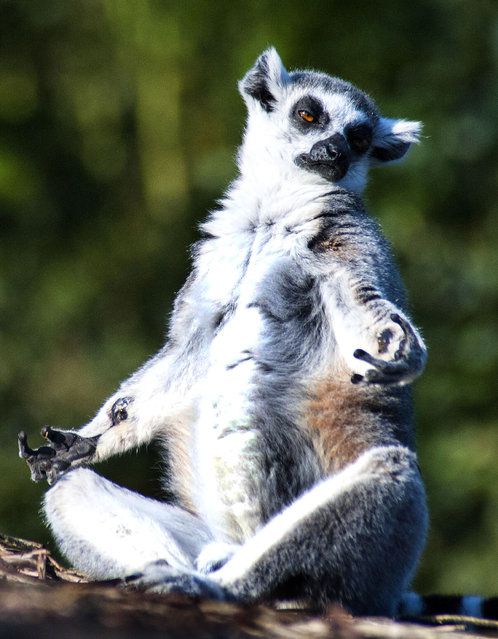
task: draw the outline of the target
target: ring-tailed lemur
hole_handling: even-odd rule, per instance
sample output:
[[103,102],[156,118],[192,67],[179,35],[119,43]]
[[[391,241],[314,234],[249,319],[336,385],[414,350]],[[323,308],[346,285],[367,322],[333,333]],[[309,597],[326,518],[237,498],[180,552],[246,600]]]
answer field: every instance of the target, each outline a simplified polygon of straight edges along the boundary
[[[47,479],[52,486],[45,498],[45,514],[61,549],[75,567],[96,578],[127,577],[138,587],[249,601],[291,596],[321,604],[337,600],[353,613],[394,614],[403,592],[407,589],[425,541],[427,517],[425,496],[414,449],[410,384],[422,371],[426,356],[423,341],[406,313],[403,289],[386,240],[360,199],[370,165],[400,159],[419,135],[419,123],[383,118],[371,98],[347,82],[313,71],[286,71],[274,48],[266,50],[239,84],[249,115],[238,159],[240,172],[220,206],[201,227],[204,238],[195,245],[193,271],[176,300],[167,345],[110,396],[93,420],[76,433],[44,429],[48,445],[31,451],[24,433],[20,433],[20,454],[29,461],[33,480]],[[152,500],[115,485],[85,467],[70,469],[133,448],[156,437],[165,445],[172,470],[166,481],[177,497],[177,506]]]

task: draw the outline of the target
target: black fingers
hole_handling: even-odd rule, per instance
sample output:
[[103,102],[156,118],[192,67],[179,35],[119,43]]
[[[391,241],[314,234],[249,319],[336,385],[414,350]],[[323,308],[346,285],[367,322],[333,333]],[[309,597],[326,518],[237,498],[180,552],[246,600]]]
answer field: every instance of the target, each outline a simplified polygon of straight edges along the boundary
[[32,458],[37,457],[45,459],[50,459],[55,456],[56,452],[52,447],[48,446],[43,446],[39,448],[34,450],[30,448],[27,442],[27,437],[26,432],[22,431],[18,434],[19,454],[20,457],[28,460]]
[[368,360],[365,358],[360,358],[376,367],[366,371],[364,376],[357,374],[352,375],[351,381],[354,385],[363,382],[373,384],[395,384],[404,380],[411,372],[411,366],[404,361],[394,361],[388,362],[374,358],[370,355]]
[[30,469],[31,477],[32,481],[42,481],[46,479],[51,483],[52,475],[52,470],[57,452],[52,446],[43,446],[37,449],[31,449],[28,444],[26,432],[22,431],[18,434],[19,456],[26,460]]
[[402,317],[398,313],[394,313],[390,315],[391,322],[392,321],[400,326],[405,334],[415,338],[415,334],[412,327],[409,322],[408,322]]
[[367,371],[365,374],[365,381],[369,383],[382,384],[393,384],[398,383],[403,380],[409,375],[411,368],[404,362],[396,363],[398,362],[391,362],[388,367],[381,370],[372,369]]
[[389,362],[376,358],[371,355],[367,352],[362,349],[358,349],[353,352],[354,357],[358,359],[366,362],[379,369],[384,369],[389,366]]
[[418,346],[418,339],[410,323],[405,320],[404,318],[397,314],[394,313],[390,315],[390,320],[399,325],[403,329],[404,337],[400,341],[398,349],[393,357],[397,360],[401,359],[405,353],[409,350],[411,346]]
[[27,434],[23,431],[18,432],[18,437],[19,457],[26,459],[34,455],[34,451],[29,446],[27,442]]
[[79,436],[74,433],[61,431],[53,429],[49,426],[45,426],[41,431],[41,435],[51,443],[55,450],[69,450]]
[[351,377],[351,381],[353,384],[357,384],[363,381],[364,377],[360,374],[353,374]]
[[19,456],[26,460],[30,469],[32,481],[41,481],[46,480],[51,485],[76,462],[82,463],[90,460],[93,456],[100,436],[86,438],[73,433],[56,430],[46,426],[42,431],[42,435],[49,444],[33,450],[28,444],[26,432],[22,431],[18,434]]
[[18,435],[19,456],[31,463],[31,460],[37,458],[41,460],[47,460],[51,459],[56,455],[56,451],[51,446],[43,446],[35,450],[30,448],[27,441],[27,434],[22,430]]

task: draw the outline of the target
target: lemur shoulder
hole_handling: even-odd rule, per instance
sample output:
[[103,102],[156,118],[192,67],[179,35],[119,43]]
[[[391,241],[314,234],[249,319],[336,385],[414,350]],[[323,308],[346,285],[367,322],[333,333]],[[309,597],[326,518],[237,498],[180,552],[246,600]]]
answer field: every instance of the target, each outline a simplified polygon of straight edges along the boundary
[[[323,605],[336,600],[355,614],[394,614],[410,582],[425,541],[427,518],[425,495],[415,455],[410,384],[423,370],[427,351],[408,314],[402,284],[388,244],[376,222],[367,213],[361,198],[370,166],[400,159],[419,137],[420,123],[384,118],[369,96],[345,81],[312,71],[287,72],[274,48],[266,50],[238,85],[248,108],[248,120],[238,158],[239,174],[218,207],[201,226],[203,238],[194,246],[192,273],[175,301],[167,343],[161,351],[120,386],[90,422],[77,431],[44,430],[48,445],[33,451],[20,433],[20,454],[29,461],[33,480],[47,479],[52,486],[45,496],[44,511],[60,548],[76,568],[97,579],[135,576],[133,586],[161,592],[180,592],[248,602],[289,596]],[[86,466],[154,439],[163,443],[172,466],[166,481],[178,500],[173,504],[152,500],[112,484]]]

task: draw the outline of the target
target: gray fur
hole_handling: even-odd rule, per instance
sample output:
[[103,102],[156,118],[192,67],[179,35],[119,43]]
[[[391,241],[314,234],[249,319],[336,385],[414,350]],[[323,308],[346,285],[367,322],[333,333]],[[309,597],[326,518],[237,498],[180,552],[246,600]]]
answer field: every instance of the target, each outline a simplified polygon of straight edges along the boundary
[[[88,469],[70,470],[47,493],[44,512],[64,553],[76,567],[96,577],[121,577],[138,569],[140,575],[129,580],[135,587],[246,601],[292,596],[322,604],[337,600],[355,613],[392,614],[411,577],[424,543],[427,521],[424,492],[414,452],[410,383],[423,371],[426,348],[407,314],[403,288],[388,245],[375,221],[367,214],[359,195],[377,145],[408,145],[416,139],[417,124],[383,119],[370,98],[347,82],[311,71],[287,72],[274,50],[267,50],[239,85],[250,112],[240,157],[240,173],[218,209],[202,226],[204,238],[193,249],[193,272],[175,301],[167,345],[113,394],[92,421],[79,431],[79,436],[97,441],[95,452],[83,461],[94,462],[157,438],[164,444],[172,471],[166,480],[181,509],[145,499],[103,480]],[[308,152],[321,140],[340,140],[342,160],[339,183],[332,179],[336,154],[327,141],[322,154]],[[295,125],[302,105],[310,109],[324,107],[316,117],[321,129]],[[356,146],[349,130],[360,122],[368,136]],[[33,469],[40,462],[24,438],[23,451]],[[43,454],[43,474],[53,457]],[[126,551],[120,560],[114,536]],[[302,168],[294,159],[310,155]],[[291,107],[311,91],[312,98]]]

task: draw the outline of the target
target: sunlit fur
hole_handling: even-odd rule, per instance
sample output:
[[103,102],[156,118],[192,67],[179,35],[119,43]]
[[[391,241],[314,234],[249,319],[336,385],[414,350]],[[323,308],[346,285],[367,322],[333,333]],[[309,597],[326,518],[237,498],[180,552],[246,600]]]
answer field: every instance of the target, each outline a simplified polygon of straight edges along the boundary
[[[287,72],[274,49],[267,50],[239,84],[250,113],[239,155],[239,175],[201,229],[204,238],[193,249],[193,271],[175,301],[167,345],[109,398],[92,421],[79,431],[82,436],[100,435],[93,463],[158,438],[164,446],[170,470],[165,482],[178,499],[175,506],[146,498],[114,485],[86,468],[77,468],[62,476],[45,497],[45,515],[63,552],[77,568],[96,578],[124,577],[140,571],[132,585],[160,592],[172,591],[251,602],[287,596],[321,605],[337,600],[354,613],[393,614],[410,581],[424,543],[427,521],[424,491],[414,451],[410,384],[424,369],[426,347],[407,314],[403,289],[386,240],[359,198],[371,164],[400,158],[418,137],[419,124],[381,117],[372,100],[347,83],[313,72]],[[368,121],[372,127],[372,145],[366,153],[353,159],[339,185],[297,165],[294,159],[322,137],[344,132],[349,124]],[[329,120],[323,129],[301,134],[288,118],[298,97],[312,93],[325,106]],[[119,397],[128,397],[127,418],[113,426],[111,408]]]

